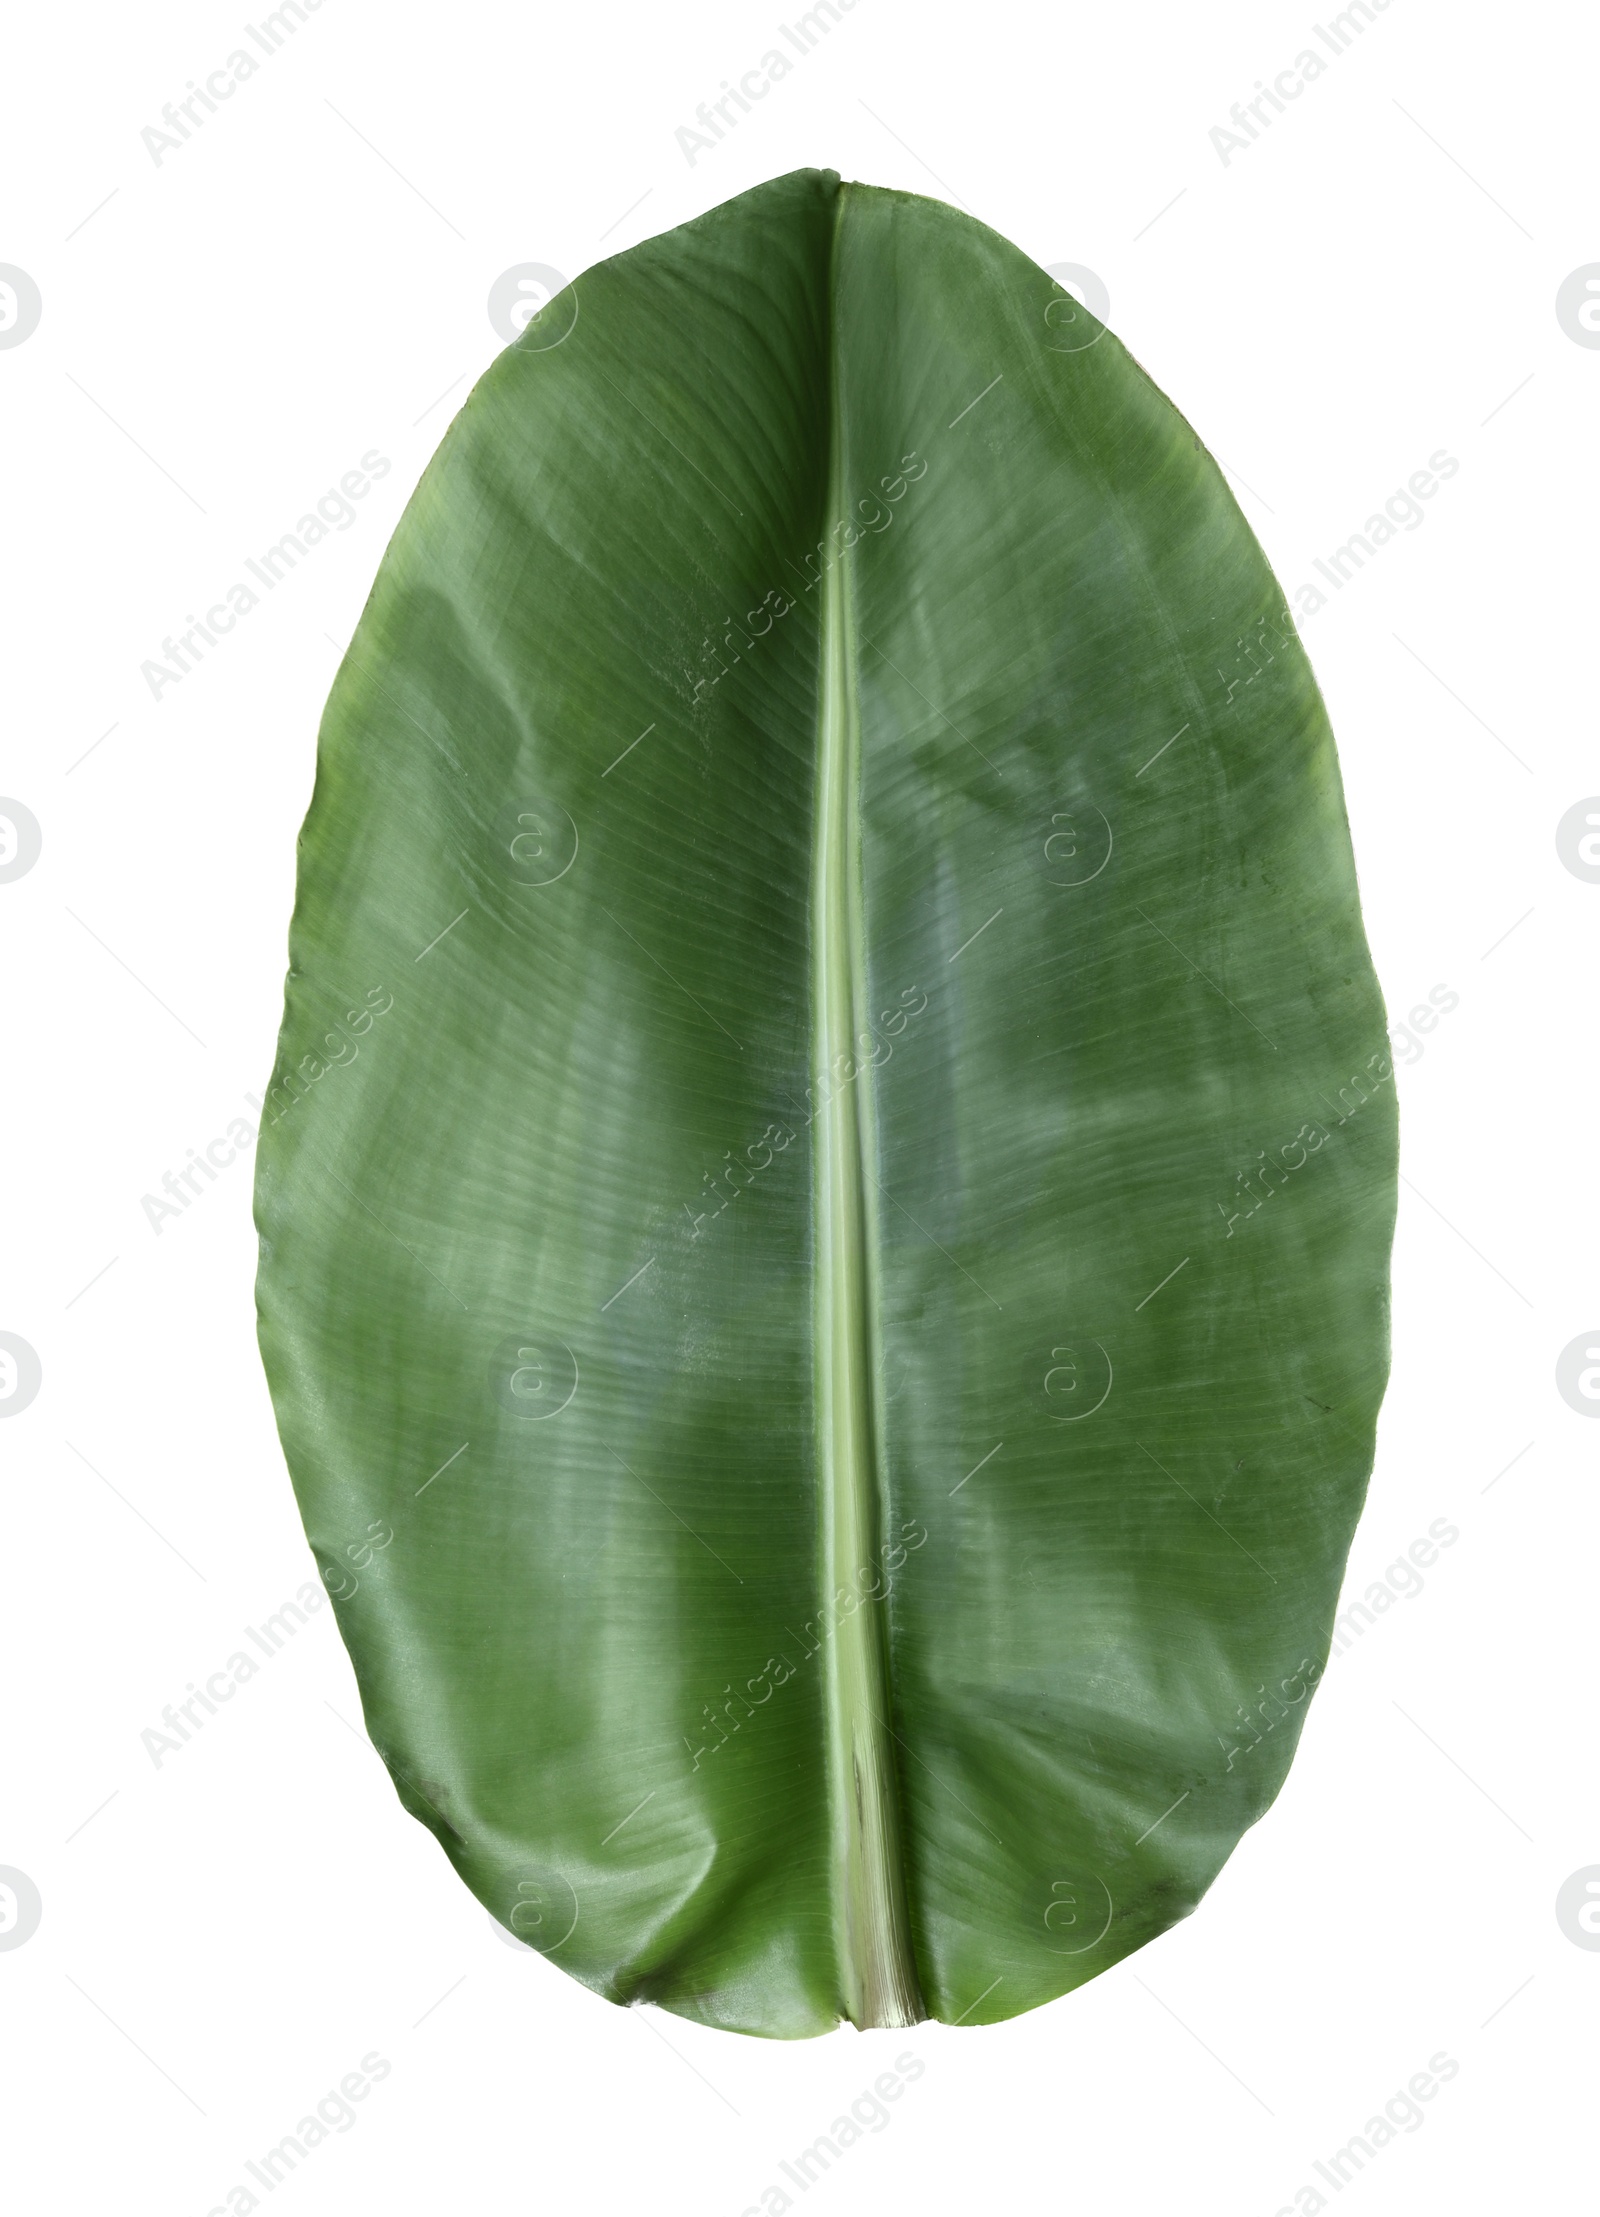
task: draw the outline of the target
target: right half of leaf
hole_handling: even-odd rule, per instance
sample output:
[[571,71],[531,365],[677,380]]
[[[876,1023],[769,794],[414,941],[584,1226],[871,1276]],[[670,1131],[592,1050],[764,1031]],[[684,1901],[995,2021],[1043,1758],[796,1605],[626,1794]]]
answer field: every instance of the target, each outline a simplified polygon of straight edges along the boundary
[[1326,1654],[1335,1599],[1369,1471],[1388,1359],[1387,1272],[1396,1197],[1396,1111],[1383,1008],[1365,945],[1335,749],[1317,689],[1274,579],[1210,456],[1117,340],[1003,239],[934,202],[850,186],[833,282],[862,727],[862,884],[870,994],[893,1050],[875,1074],[879,1335],[889,1527],[923,1532],[891,1603],[892,1705],[914,1949],[929,2011],[970,2024],[1010,2016],[1086,1980],[1188,1912],[1279,1788]]

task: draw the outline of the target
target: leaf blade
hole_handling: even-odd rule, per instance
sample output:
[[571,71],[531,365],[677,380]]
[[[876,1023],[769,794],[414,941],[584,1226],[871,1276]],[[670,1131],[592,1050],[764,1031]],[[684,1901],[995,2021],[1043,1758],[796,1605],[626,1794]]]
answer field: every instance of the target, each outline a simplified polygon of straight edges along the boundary
[[[1262,558],[1199,443],[1108,334],[1070,355],[1054,346],[1049,281],[995,235],[937,206],[800,172],[586,276],[569,338],[502,356],[455,424],[396,537],[325,719],[295,918],[280,1082],[258,1182],[263,1350],[309,1536],[333,1576],[371,1727],[402,1793],[486,1902],[598,1991],[785,2037],[892,2010],[983,2023],[1067,1991],[1186,1912],[1282,1780],[1363,1489],[1388,1348],[1382,1283],[1393,1210],[1393,1090],[1381,1079],[1342,1120],[1306,1100],[1348,1084],[1382,1034],[1327,722]],[[1225,1231],[1236,1170],[1272,1146],[1282,1183]],[[818,1036],[835,1070],[845,1032],[875,1065],[817,1109]],[[866,1358],[843,1403],[842,1487],[821,1452],[829,1388]],[[1283,1142],[1320,1114],[1326,1138],[1289,1171]],[[852,1782],[864,1763],[878,1814],[852,1829]],[[348,1551],[387,1518],[395,1537],[359,1569]]]

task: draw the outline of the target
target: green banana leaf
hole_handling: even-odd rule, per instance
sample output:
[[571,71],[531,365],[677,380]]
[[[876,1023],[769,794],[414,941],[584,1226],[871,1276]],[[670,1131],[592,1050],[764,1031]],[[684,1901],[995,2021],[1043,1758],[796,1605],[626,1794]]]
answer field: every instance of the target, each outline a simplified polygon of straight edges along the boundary
[[1397,1118],[1382,1004],[1367,953],[1332,735],[1281,595],[1213,460],[1116,339],[1009,243],[946,205],[799,171],[589,271],[534,319],[476,387],[408,506],[331,695],[303,837],[284,1023],[259,1153],[260,1341],[301,1510],[395,1788],[495,1918],[597,1993],[759,2035],[1013,2016],[1082,1984],[1187,1914],[1279,1789],[1323,1663],[1386,1378]]

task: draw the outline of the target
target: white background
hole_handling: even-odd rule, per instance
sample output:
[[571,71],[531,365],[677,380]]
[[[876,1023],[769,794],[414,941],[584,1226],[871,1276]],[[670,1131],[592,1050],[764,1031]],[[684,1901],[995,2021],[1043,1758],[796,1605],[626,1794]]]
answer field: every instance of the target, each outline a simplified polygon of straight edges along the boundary
[[[19,2209],[186,2214],[246,2206],[247,2159],[376,2050],[393,2066],[332,2138],[269,2198],[300,2213],[433,2209],[744,2212],[777,2182],[799,2201],[849,2210],[1178,2209],[1227,2217],[1317,2207],[1304,2187],[1377,2213],[1574,2206],[1599,1962],[1558,1927],[1556,1889],[1599,1849],[1591,1681],[1597,1427],[1562,1401],[1558,1354],[1600,1320],[1591,1135],[1599,891],[1562,866],[1554,831],[1600,778],[1591,683],[1597,352],[1557,322],[1558,284],[1600,254],[1587,13],[1393,1],[1256,142],[1223,163],[1208,134],[1310,46],[1311,10],[1292,5],[1029,9],[866,0],[692,166],[674,139],[699,103],[779,43],[763,7],[544,10],[328,0],[191,139],[156,165],[140,140],[164,104],[242,44],[239,10],[219,5],[35,9],[13,22],[6,78],[0,257],[36,281],[44,316],[27,343],[0,352],[8,628],[2,791],[43,828],[43,858],[0,901],[7,1090],[0,1323],[38,1351],[43,1386],[2,1428],[6,1696],[0,1857],[38,1886],[40,1929],[0,1955],[0,2077]],[[1327,1673],[1288,1784],[1191,1921],[1062,2003],[984,2031],[919,2030],[770,2045],[608,2005],[498,1937],[355,1731],[357,1694],[329,1609],[155,1769],[139,1735],[315,1572],[300,1530],[255,1349],[247,1156],[157,1236],[141,1205],[259,1091],[274,1054],[297,833],[310,789],[318,712],[400,507],[498,339],[484,303],[507,266],[539,261],[571,275],[760,181],[801,165],[956,199],[1043,263],[1081,263],[1109,291],[1110,322],[1232,472],[1246,513],[1288,590],[1442,447],[1461,465],[1428,506],[1302,629],[1340,744],[1372,952],[1397,1021],[1436,985],[1459,1002],[1399,1070],[1405,1183],[1395,1263],[1394,1376],[1348,1592],[1357,1597],[1437,1518],[1460,1534]],[[166,637],[373,447],[394,465],[339,532],[159,701],[140,677]],[[779,2171],[899,2052],[926,2072],[803,2198]],[[1459,2073],[1337,2195],[1313,2168],[1445,2050]]]

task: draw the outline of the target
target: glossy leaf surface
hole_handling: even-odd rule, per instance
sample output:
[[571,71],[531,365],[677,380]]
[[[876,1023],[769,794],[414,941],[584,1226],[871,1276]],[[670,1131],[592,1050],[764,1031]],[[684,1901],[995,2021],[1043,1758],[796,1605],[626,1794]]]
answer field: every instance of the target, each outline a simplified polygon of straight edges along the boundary
[[934,2017],[970,2025],[1010,2016],[1081,1984],[1188,1912],[1280,1785],[1324,1657],[1385,1377],[1396,1119],[1382,1008],[1364,941],[1334,748],[1313,678],[1261,553],[1200,441],[1114,338],[1011,245],[946,206],[802,171],[587,272],[493,365],[452,427],[401,523],[329,702],[301,853],[285,1022],[260,1151],[261,1342],[300,1505],[395,1786],[495,1916],[599,1993],[770,2036]]

